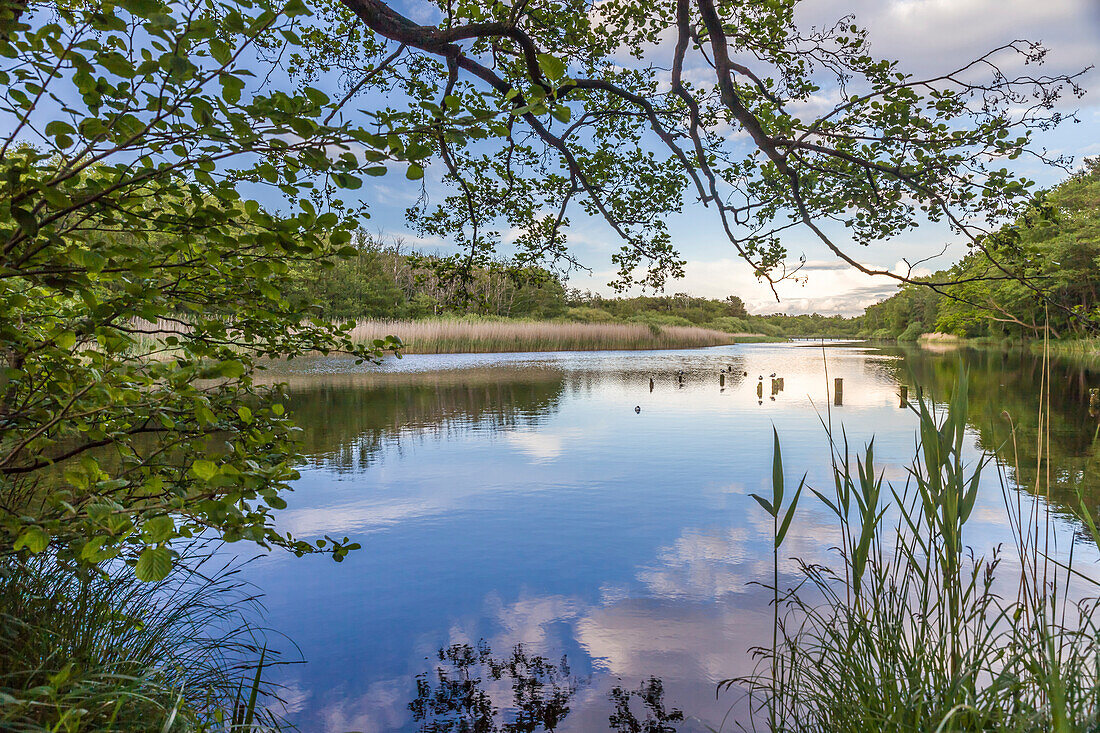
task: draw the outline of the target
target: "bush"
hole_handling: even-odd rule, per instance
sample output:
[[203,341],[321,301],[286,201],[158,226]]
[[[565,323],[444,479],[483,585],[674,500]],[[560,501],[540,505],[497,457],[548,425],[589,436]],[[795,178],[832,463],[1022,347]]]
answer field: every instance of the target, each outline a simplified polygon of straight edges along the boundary
[[722,331],[729,333],[751,333],[751,328],[745,320],[737,317],[728,316],[714,319],[705,325],[709,328]]
[[778,337],[784,335],[784,331],[781,327],[760,319],[749,319],[749,331],[753,333],[759,333],[771,336]]
[[907,327],[897,338],[901,341],[911,342],[916,341],[925,330],[923,324],[919,322],[912,322]]
[[629,322],[646,324],[652,326],[686,326],[688,327],[696,325],[689,319],[675,315],[651,312],[647,313],[639,314],[628,319]]
[[564,318],[570,321],[586,323],[605,323],[617,320],[612,314],[604,310],[587,306],[569,307],[564,314]]

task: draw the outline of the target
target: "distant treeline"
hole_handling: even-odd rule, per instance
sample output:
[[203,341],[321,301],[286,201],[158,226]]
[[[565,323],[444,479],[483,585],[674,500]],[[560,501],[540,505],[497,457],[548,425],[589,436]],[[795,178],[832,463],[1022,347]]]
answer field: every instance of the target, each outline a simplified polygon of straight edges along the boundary
[[1054,337],[1079,337],[1094,334],[1100,315],[1100,158],[1086,159],[1084,169],[1047,192],[1038,193],[1032,205],[1011,224],[990,235],[957,264],[928,278],[932,282],[954,281],[961,283],[944,288],[942,293],[921,285],[907,285],[887,300],[867,308],[859,330],[868,336],[914,340],[920,333],[934,331],[966,337],[1029,338],[1039,337],[1048,322]]
[[1048,321],[1055,336],[1085,336],[1100,310],[1100,158],[1087,159],[1085,169],[1049,191],[1036,195],[1033,205],[1012,224],[988,236],[957,264],[926,279],[935,282],[956,281],[962,283],[937,290],[912,284],[857,317],[782,314],[750,315],[738,295],[715,300],[684,294],[611,298],[567,287],[557,275],[538,267],[518,267],[506,260],[484,261],[471,266],[459,256],[444,257],[422,253],[404,246],[398,238],[387,242],[361,231],[353,244],[357,253],[326,268],[314,263],[299,270],[291,297],[303,304],[316,301],[323,316],[342,319],[415,319],[456,316],[603,323],[643,323],[653,326],[700,326],[732,333],[749,333],[767,336],[824,336],[914,340],[922,333],[934,331],[966,337],[1036,337]]
[[584,323],[641,323],[652,326],[699,326],[732,333],[750,333],[773,337],[792,335],[854,335],[858,329],[858,321],[840,316],[804,315],[749,315],[741,298],[732,294],[723,299],[710,299],[684,294],[611,298],[566,287],[558,276],[539,268],[518,268],[506,261],[491,261],[463,271],[456,265],[457,259],[424,254],[405,247],[399,239],[388,241],[360,232],[353,244],[357,254],[324,267],[316,263],[299,269],[289,296],[304,307],[312,301],[322,316],[340,319],[417,319],[439,317],[462,317],[552,320]]

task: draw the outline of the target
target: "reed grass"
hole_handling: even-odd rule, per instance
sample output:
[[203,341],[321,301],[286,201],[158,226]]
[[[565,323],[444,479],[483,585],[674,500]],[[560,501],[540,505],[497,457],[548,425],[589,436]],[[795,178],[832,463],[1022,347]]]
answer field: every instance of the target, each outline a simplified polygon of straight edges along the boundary
[[[1010,549],[979,556],[966,546],[966,531],[987,457],[968,467],[962,457],[967,414],[967,381],[963,375],[944,414],[919,401],[919,448],[904,488],[886,485],[875,467],[873,441],[852,465],[846,441],[833,442],[833,488],[812,494],[836,520],[839,562],[830,567],[798,561],[798,571],[785,589],[780,586],[779,560],[801,491],[785,502],[781,452],[776,438],[772,497],[755,497],[774,518],[773,635],[770,646],[754,649],[760,663],[755,674],[723,682],[723,687],[743,686],[754,703],[755,717],[746,727],[783,731],[1092,731],[1100,724],[1100,631],[1095,582],[1073,565],[1073,531],[1056,526],[1038,485],[1033,496],[1012,487],[1000,465],[996,469],[1014,541]],[[1054,547],[1069,548],[1068,560],[1053,557]],[[1099,545],[1100,537],[1089,519],[1088,526]]]
[[[1049,342],[1047,347],[1052,355],[1059,356],[1093,358],[1100,357],[1100,338],[1091,337],[1089,338],[1080,338]],[[1042,343],[1031,343],[1033,350],[1042,349]]]
[[[787,339],[757,334],[735,334],[703,327],[638,323],[590,323],[547,321],[526,321],[492,318],[465,317],[422,320],[363,319],[356,322],[351,335],[357,342],[369,342],[392,335],[402,338],[404,353],[483,353],[611,350],[634,350],[692,348],[739,343],[780,342]],[[133,329],[131,351],[144,358],[157,359],[172,358],[181,353],[174,340],[187,338],[187,327],[175,321],[147,322],[136,319],[128,325]]]
[[215,564],[211,554],[186,553],[170,576],[160,583],[142,583],[123,564],[97,568],[69,564],[44,554],[27,558],[11,556],[0,562],[0,730],[19,732],[148,731],[212,733],[278,730],[279,720],[263,708],[273,691],[261,678],[265,665],[270,666],[263,638],[254,623],[258,601],[248,585],[237,578],[238,568]]
[[581,323],[538,321],[505,321],[462,319],[441,319],[437,320],[358,320],[351,337],[358,341],[370,341],[390,335],[398,336],[406,346],[402,350],[407,353],[481,353],[692,348],[731,344],[738,340],[735,336],[719,331],[697,327],[612,323]]

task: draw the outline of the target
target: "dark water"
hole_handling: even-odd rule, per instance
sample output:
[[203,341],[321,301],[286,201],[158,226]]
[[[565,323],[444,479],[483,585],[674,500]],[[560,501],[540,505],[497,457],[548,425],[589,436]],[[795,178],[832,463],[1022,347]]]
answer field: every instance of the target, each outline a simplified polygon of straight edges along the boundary
[[[265,556],[247,572],[266,595],[267,624],[295,641],[308,663],[278,670],[291,718],[303,731],[411,731],[469,699],[439,686],[433,669],[461,674],[462,660],[439,661],[438,650],[456,645],[483,679],[484,702],[507,709],[514,680],[506,668],[495,681],[488,659],[504,659],[523,644],[519,670],[555,689],[569,709],[557,731],[609,731],[609,716],[655,714],[634,691],[659,692],[672,729],[683,731],[734,730],[746,711],[737,689],[715,697],[716,682],[752,671],[750,648],[769,639],[771,616],[766,592],[751,583],[771,574],[770,521],[747,493],[770,491],[772,427],[782,439],[787,474],[822,489],[832,485],[823,420],[844,429],[853,448],[875,437],[876,456],[889,481],[902,486],[914,451],[915,416],[899,406],[899,383],[942,397],[962,367],[970,371],[972,454],[1005,448],[1010,416],[1015,422],[1021,484],[1033,483],[1041,362],[1028,354],[965,350],[940,353],[842,346],[820,348],[783,344],[662,352],[415,356],[370,371],[339,360],[307,361],[285,375],[311,460],[279,520],[282,528],[304,538],[346,534],[364,545],[341,565],[322,557]],[[1085,368],[1056,363],[1051,376],[1051,459],[1052,504],[1069,526],[1078,486],[1092,508],[1100,502],[1100,455],[1095,448],[1097,418],[1089,415],[1087,392],[1100,378]],[[785,555],[828,561],[833,523],[807,499],[784,547]],[[967,541],[981,551],[1009,538],[995,471],[988,471]],[[843,377],[843,406],[828,408],[827,378]],[[783,377],[783,390],[772,394],[771,373]]]

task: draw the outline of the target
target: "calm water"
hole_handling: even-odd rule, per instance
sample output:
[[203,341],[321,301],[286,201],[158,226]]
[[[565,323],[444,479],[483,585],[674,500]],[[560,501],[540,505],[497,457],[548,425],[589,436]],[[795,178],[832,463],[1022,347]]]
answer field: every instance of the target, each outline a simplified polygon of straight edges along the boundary
[[[824,489],[832,484],[822,420],[828,421],[825,371],[844,380],[843,406],[832,408],[830,418],[856,448],[875,436],[876,458],[895,485],[903,484],[914,449],[915,416],[898,405],[899,383],[942,396],[962,364],[971,371],[972,453],[998,448],[1007,435],[1006,411],[1016,420],[1024,483],[1033,480],[1040,363],[1028,355],[970,351],[939,353],[843,346],[820,348],[784,344],[735,346],[692,351],[413,356],[370,370],[335,358],[304,362],[278,378],[288,380],[310,461],[280,517],[280,527],[304,538],[346,534],[364,545],[340,565],[321,557],[266,556],[249,567],[248,576],[265,592],[266,624],[295,641],[308,663],[279,670],[292,720],[304,731],[419,731],[410,704],[418,698],[417,677],[441,665],[437,651],[455,644],[479,644],[503,658],[517,645],[556,662],[565,655],[575,687],[560,731],[608,731],[612,688],[633,689],[652,677],[662,680],[665,706],[685,712],[680,731],[702,731],[745,715],[736,691],[715,698],[715,682],[753,669],[748,649],[769,639],[771,621],[765,591],[751,583],[770,574],[770,522],[747,493],[770,491],[772,426],[782,439],[787,475]],[[1051,380],[1056,510],[1079,483],[1093,506],[1100,501],[1093,441],[1098,421],[1088,413],[1087,390],[1100,376],[1061,364]],[[828,561],[833,524],[807,499],[784,548],[785,554]],[[1007,538],[1002,495],[991,470],[970,527],[969,544],[983,550]],[[504,679],[484,686],[497,706],[511,698]],[[785,389],[772,395],[770,374],[783,377]]]

